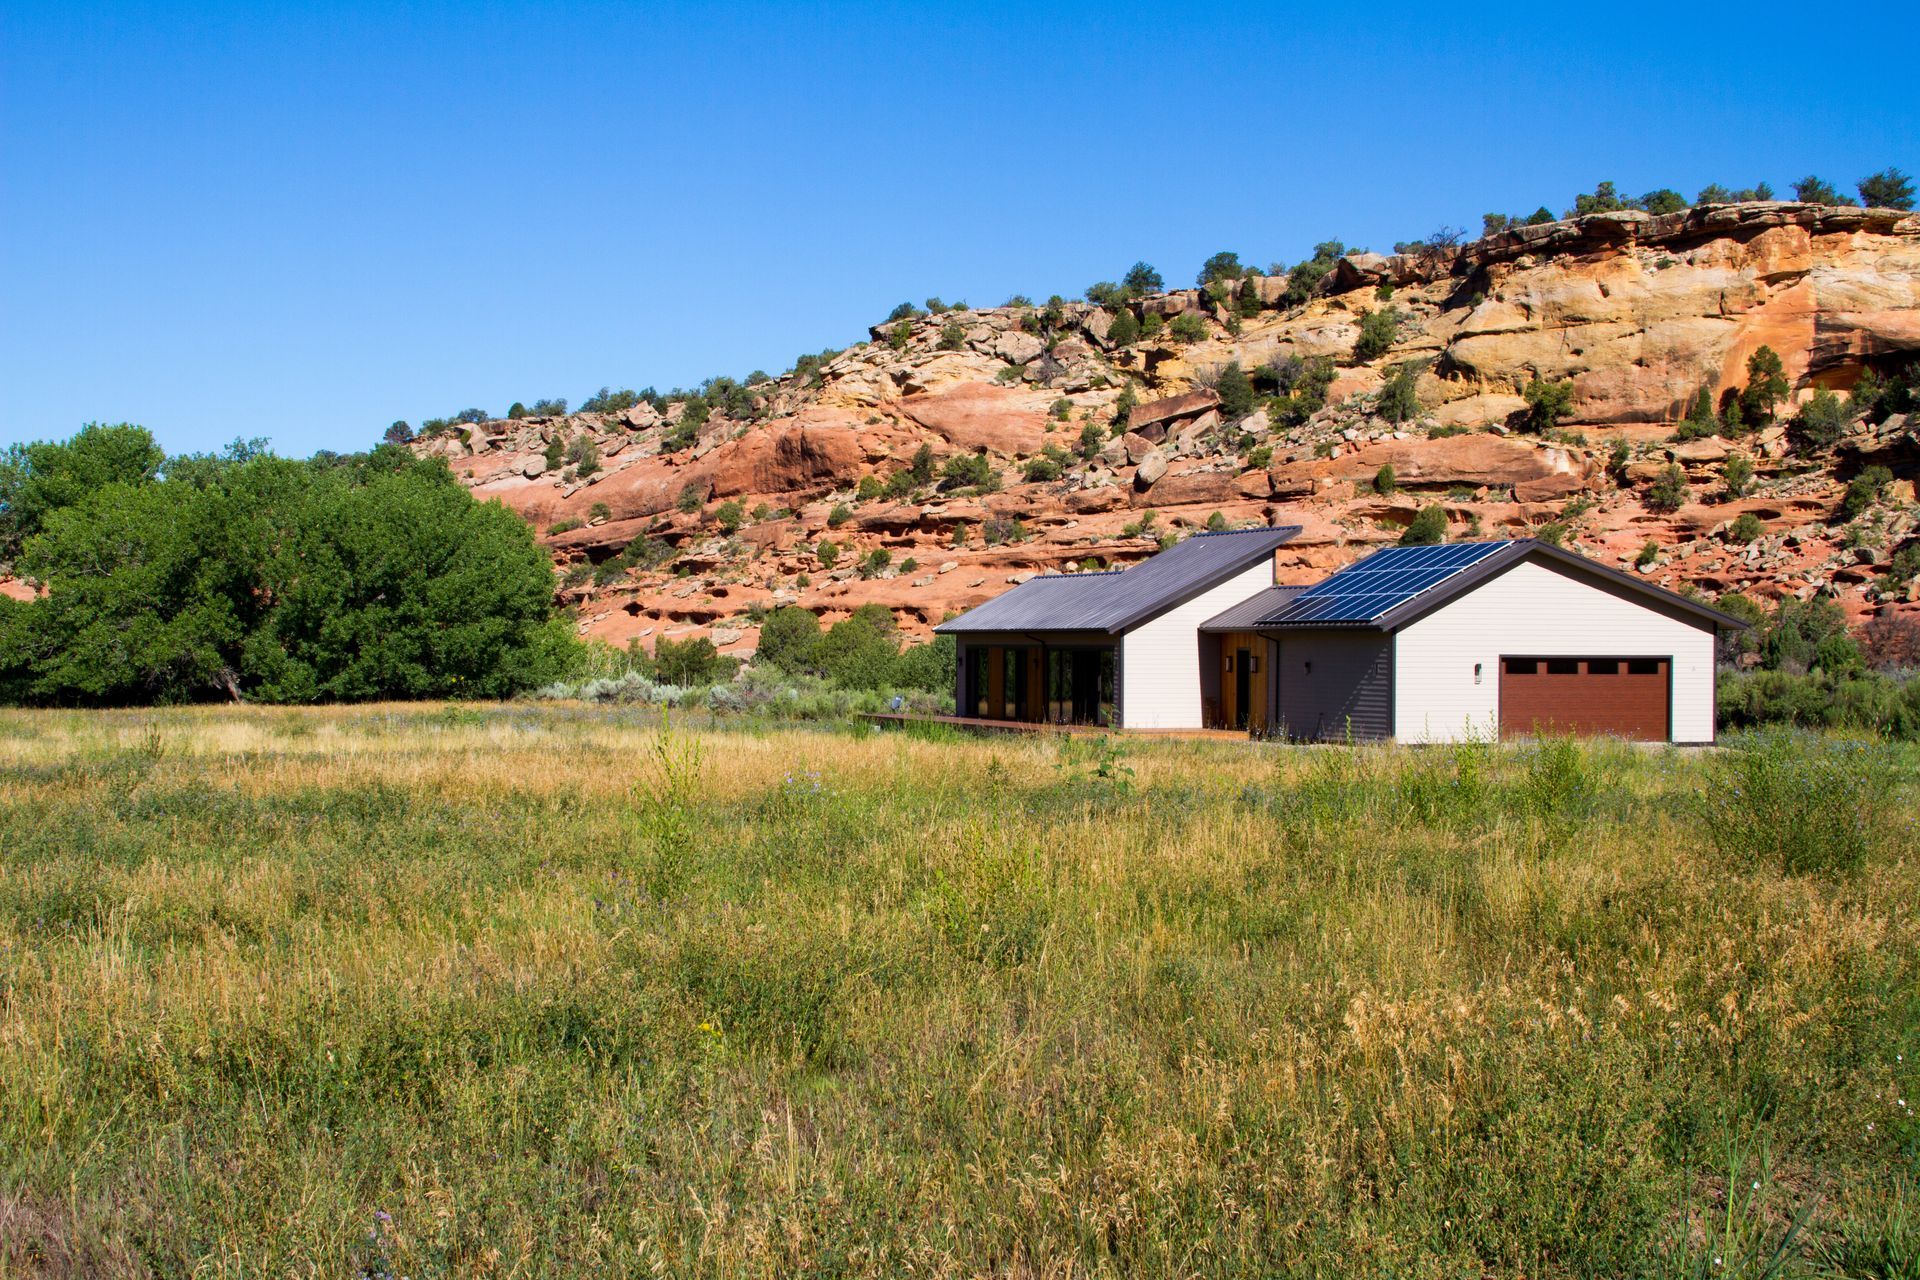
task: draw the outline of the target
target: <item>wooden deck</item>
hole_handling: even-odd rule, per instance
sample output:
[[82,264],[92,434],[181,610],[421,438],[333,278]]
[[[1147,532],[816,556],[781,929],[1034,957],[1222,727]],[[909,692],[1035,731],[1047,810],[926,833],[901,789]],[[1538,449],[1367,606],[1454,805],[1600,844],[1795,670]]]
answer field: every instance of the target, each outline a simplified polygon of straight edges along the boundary
[[864,713],[862,718],[882,727],[902,727],[915,724],[937,724],[975,732],[1075,736],[1098,736],[1110,733],[1132,737],[1232,741],[1246,742],[1251,740],[1246,731],[1197,729],[1111,729],[1106,726],[1019,721],[948,715],[911,715],[900,713]]

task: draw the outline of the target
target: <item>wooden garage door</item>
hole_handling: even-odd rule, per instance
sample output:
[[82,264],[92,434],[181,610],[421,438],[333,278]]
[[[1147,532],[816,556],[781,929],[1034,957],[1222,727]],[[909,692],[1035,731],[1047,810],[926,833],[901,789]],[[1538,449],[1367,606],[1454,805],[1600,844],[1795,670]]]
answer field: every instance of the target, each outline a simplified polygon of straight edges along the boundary
[[1612,658],[1502,657],[1500,681],[1500,726],[1502,738],[1541,733],[1610,734],[1630,739],[1664,741],[1670,736],[1669,716],[1671,659],[1663,657]]

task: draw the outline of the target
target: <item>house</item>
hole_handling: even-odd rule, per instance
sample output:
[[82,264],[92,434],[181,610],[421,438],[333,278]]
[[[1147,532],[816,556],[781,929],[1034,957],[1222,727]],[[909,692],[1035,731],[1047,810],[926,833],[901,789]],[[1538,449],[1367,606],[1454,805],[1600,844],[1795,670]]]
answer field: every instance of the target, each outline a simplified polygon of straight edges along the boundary
[[1275,582],[1275,552],[1300,532],[1295,526],[1196,535],[1125,571],[1042,576],[937,627],[958,641],[957,710],[964,716],[1026,722],[1099,724],[1128,729],[1226,728],[1301,740],[1386,739],[1422,743],[1557,731],[1687,743],[1711,742],[1714,735],[1716,639],[1720,631],[1745,625],[1725,613],[1543,541],[1515,540],[1382,549],[1310,586]]

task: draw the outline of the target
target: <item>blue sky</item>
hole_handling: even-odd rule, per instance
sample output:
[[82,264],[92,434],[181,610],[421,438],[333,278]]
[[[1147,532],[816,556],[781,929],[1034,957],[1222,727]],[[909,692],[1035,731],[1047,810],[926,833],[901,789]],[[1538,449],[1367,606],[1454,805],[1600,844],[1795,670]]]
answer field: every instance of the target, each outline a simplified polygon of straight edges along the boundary
[[1327,237],[1382,248],[1448,223],[1476,229],[1483,211],[1562,207],[1603,178],[1628,191],[1790,181],[1812,170],[1844,187],[1887,163],[1920,170],[1910,59],[1920,16],[1812,22],[1802,6],[1666,6],[1646,22],[1585,6],[1367,7],[1362,25],[1333,7],[796,5],[99,5],[11,0],[0,22],[0,442],[68,435],[86,420],[139,421],[176,452],[266,435],[283,454],[367,447],[389,423],[555,395],[578,402],[601,384],[671,387],[721,373],[785,369],[799,353],[853,342],[900,299],[1072,295],[1144,257],[1180,284],[1217,248],[1259,263],[1298,259]]

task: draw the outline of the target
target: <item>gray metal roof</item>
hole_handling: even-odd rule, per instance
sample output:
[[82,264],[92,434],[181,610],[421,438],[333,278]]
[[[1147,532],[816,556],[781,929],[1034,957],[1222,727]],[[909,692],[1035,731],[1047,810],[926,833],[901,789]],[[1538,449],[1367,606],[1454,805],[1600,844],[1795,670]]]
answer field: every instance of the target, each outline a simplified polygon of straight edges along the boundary
[[1123,571],[1039,576],[935,628],[938,633],[1078,631],[1122,632],[1237,574],[1270,555],[1300,532],[1298,525],[1247,530],[1197,534]]
[[1258,627],[1280,631],[1335,628],[1394,631],[1530,557],[1538,557],[1599,583],[1625,589],[1718,630],[1742,630],[1748,625],[1731,615],[1538,538],[1450,546],[1475,549],[1469,559],[1432,580],[1420,582],[1416,591],[1397,597],[1374,595],[1381,607],[1363,618],[1346,609],[1325,610],[1317,617],[1311,602],[1321,596],[1339,597],[1342,577],[1368,575],[1370,562],[1390,563],[1400,548],[1385,548],[1357,561],[1263,618]]
[[1245,600],[1232,606],[1200,625],[1201,632],[1220,632],[1252,629],[1263,617],[1275,613],[1296,596],[1308,589],[1305,585],[1277,585],[1268,587]]

